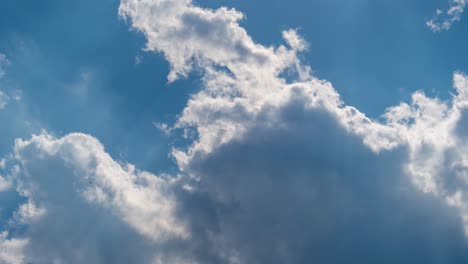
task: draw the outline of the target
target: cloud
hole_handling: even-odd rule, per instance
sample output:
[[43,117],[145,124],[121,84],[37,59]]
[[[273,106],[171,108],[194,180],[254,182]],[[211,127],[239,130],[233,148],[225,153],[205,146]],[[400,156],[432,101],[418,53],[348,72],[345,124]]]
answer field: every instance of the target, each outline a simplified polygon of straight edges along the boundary
[[0,91],[0,110],[4,109],[6,106],[10,98],[1,90]]
[[277,50],[272,47],[265,47],[254,42],[243,28],[237,24],[243,18],[243,14],[235,10],[223,7],[217,10],[204,9],[194,5],[188,0],[167,1],[163,0],[149,1],[125,0],[120,3],[119,12],[122,17],[131,19],[133,27],[143,32],[147,37],[147,50],[162,51],[171,65],[171,72],[168,77],[171,82],[179,76],[186,76],[194,65],[205,68],[216,65],[228,67],[231,71],[237,69],[241,71],[240,66],[250,65],[250,69],[262,69],[266,72],[278,71],[284,68],[294,60],[294,50],[288,50],[283,47]]
[[266,46],[256,43],[239,24],[244,15],[238,11],[224,7],[215,10],[198,7],[189,0],[121,0],[119,14],[147,37],[147,50],[162,53],[171,65],[168,81],[186,76],[192,71],[198,71],[203,83],[200,91],[192,96],[173,127],[164,126],[164,131],[184,130],[194,143],[186,148],[175,148],[172,154],[180,170],[179,176],[158,176],[113,160],[96,138],[82,134],[70,134],[58,139],[45,133],[26,140],[17,140],[12,156],[7,161],[8,177],[25,200],[12,217],[10,226],[0,239],[0,260],[5,262],[68,263],[340,263],[351,261],[362,263],[466,263],[468,258],[466,229],[468,225],[466,130],[468,78],[461,73],[454,74],[455,94],[450,102],[429,98],[421,92],[414,93],[411,102],[391,107],[383,114],[383,121],[372,120],[354,107],[345,104],[331,84],[312,75],[309,66],[300,61],[298,54],[307,49],[307,44],[294,29],[283,31],[284,45]]
[[[350,134],[339,124],[334,116],[324,110],[307,108],[307,97],[299,93],[285,106],[278,109],[265,109],[255,125],[241,137],[224,144],[208,154],[194,156],[186,169],[192,176],[201,179],[195,188],[204,195],[188,195],[185,201],[185,217],[190,220],[193,237],[200,239],[202,245],[199,251],[217,256],[223,260],[200,261],[204,263],[342,263],[351,260],[361,263],[375,263],[384,260],[390,263],[464,263],[468,258],[462,220],[458,216],[457,209],[451,208],[431,194],[420,192],[405,172],[404,166],[407,156],[405,147],[376,154],[363,144],[361,137]],[[192,208],[203,203],[202,214]],[[284,126],[268,126],[273,121]]]
[[[449,184],[455,177],[464,182],[464,167],[454,164],[464,164],[464,148],[454,130],[466,105],[466,77],[458,72],[453,77],[457,92],[451,104],[427,97],[421,92],[414,93],[411,103],[392,107],[384,114],[385,122],[372,120],[355,108],[344,104],[330,83],[310,75],[309,67],[301,63],[296,54],[307,47],[294,29],[283,32],[286,44],[275,47],[268,47],[255,43],[239,24],[244,14],[232,9],[222,8],[214,10],[197,7],[190,1],[153,1],[121,0],[120,14],[130,20],[132,27],[144,33],[148,41],[146,49],[163,53],[171,65],[169,80],[173,80],[195,68],[202,71],[203,89],[191,98],[175,126],[193,132],[196,141],[187,149],[174,149],[173,154],[181,170],[199,181],[199,187],[216,209],[206,213],[214,218],[206,220],[193,219],[193,232],[206,235],[202,240],[225,249],[205,254],[227,257],[233,263],[267,262],[300,263],[312,260],[327,262],[339,261],[339,256],[352,255],[356,246],[377,250],[371,236],[381,237],[380,248],[392,247],[395,251],[395,261],[400,262],[406,258],[426,262],[435,261],[440,256],[413,255],[396,246],[404,241],[419,241],[419,245],[411,252],[431,252],[444,255],[456,262],[465,259],[463,229],[467,226],[464,195],[467,191],[464,185]],[[445,227],[458,226],[453,230],[437,231],[433,234],[441,239],[447,231],[454,246],[441,251],[423,247],[432,239],[424,236],[436,222]],[[304,252],[321,252],[322,243],[312,241],[338,242],[337,230],[350,235],[349,243],[341,242],[344,249],[351,250],[337,256],[312,256]],[[330,226],[331,232],[316,236],[332,221],[337,219],[358,225],[368,221],[372,224],[361,244],[355,242],[360,235],[351,231],[353,227],[343,223]],[[424,214],[434,222],[426,227],[416,227],[411,223],[421,223]],[[236,207],[240,214],[217,214],[220,209]],[[394,240],[386,241],[382,230],[393,230]],[[411,212],[398,219],[385,221],[402,212]],[[202,231],[205,225],[216,227],[207,234]],[[287,227],[300,229],[295,232],[280,233]],[[366,200],[379,201],[375,206],[364,205]],[[314,223],[320,218],[317,214],[324,217],[323,223]],[[297,224],[298,219],[307,219],[303,225]],[[438,218],[442,214],[451,216],[445,219]],[[253,236],[257,228],[264,231]],[[402,230],[415,230],[411,235]],[[448,13],[456,15],[456,7]],[[342,193],[348,193],[350,197],[342,198]],[[309,209],[314,212],[309,215],[304,212]],[[388,214],[389,204],[394,211]],[[270,234],[281,234],[280,239]],[[458,167],[463,173],[454,172]],[[310,251],[303,248],[310,244]],[[360,199],[361,191],[366,198]]]
[[438,9],[434,17],[430,20],[425,23],[429,28],[431,30],[435,32],[439,32],[449,30],[452,26],[452,24],[460,20],[463,13],[466,5],[468,2],[465,0],[449,0],[449,6],[448,10],[442,10]]
[[[174,217],[176,203],[171,192],[171,186],[176,179],[155,176],[150,173],[137,170],[131,165],[123,165],[116,162],[105,152],[103,147],[95,138],[82,134],[71,134],[58,140],[47,134],[33,136],[30,140],[18,140],[15,145],[13,157],[9,161],[11,170],[10,175],[16,183],[17,190],[27,201],[18,208],[11,221],[10,232],[13,238],[3,241],[8,245],[20,240],[24,259],[36,263],[127,263],[132,262],[145,263],[162,254],[157,254],[158,244],[176,238],[183,241],[187,236],[183,223]],[[5,248],[5,258],[13,254],[10,249]]]
[[8,233],[3,231],[0,235],[0,262],[2,263],[21,264],[25,261],[24,257],[23,250],[27,242],[26,240],[14,239],[7,239]]

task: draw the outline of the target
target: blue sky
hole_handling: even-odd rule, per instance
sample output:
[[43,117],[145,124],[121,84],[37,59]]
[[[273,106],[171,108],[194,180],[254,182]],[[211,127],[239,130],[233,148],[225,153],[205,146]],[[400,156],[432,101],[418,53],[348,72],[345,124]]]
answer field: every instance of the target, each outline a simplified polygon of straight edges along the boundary
[[[123,158],[153,170],[165,170],[166,162],[159,164],[167,155],[167,145],[172,143],[154,128],[153,122],[174,122],[176,115],[181,112],[190,94],[197,90],[197,76],[168,84],[166,80],[168,66],[161,55],[142,51],[145,41],[142,35],[130,30],[125,22],[115,14],[120,1],[86,1],[74,2],[52,1],[34,4],[24,1],[11,1],[3,0],[0,48],[12,63],[8,67],[8,76],[3,80],[5,89],[20,90],[24,101],[23,114],[30,116],[30,122],[37,122],[34,133],[43,128],[58,135],[79,131],[96,135],[114,155],[127,155]],[[317,76],[332,82],[345,102],[358,108],[371,117],[379,118],[387,107],[409,99],[411,94],[418,89],[448,100],[451,89],[451,76],[455,70],[466,71],[465,48],[468,40],[463,33],[466,28],[466,21],[457,23],[451,31],[434,34],[425,25],[425,21],[431,18],[436,8],[443,8],[447,5],[441,1],[398,1],[386,2],[352,1],[345,3],[341,1],[296,1],[286,4],[282,1],[257,1],[253,4],[246,1],[199,1],[200,5],[215,8],[225,5],[245,12],[247,18],[241,23],[257,42],[267,45],[282,43],[280,31],[295,27],[309,43],[310,50],[301,55],[310,65]],[[28,135],[31,131],[14,131],[7,140],[2,140],[3,155],[8,151],[8,145],[22,132]],[[151,139],[152,144],[137,144]],[[136,57],[142,58],[140,64],[135,63]],[[9,124],[6,133],[15,128]]]
[[[1,29],[3,37],[1,45],[13,63],[8,67],[8,88],[22,91],[24,105],[22,110],[27,121],[39,123],[31,129],[36,131],[45,128],[60,136],[77,130],[107,138],[109,147],[115,155],[132,155],[135,163],[165,159],[167,155],[164,140],[154,128],[153,121],[171,121],[184,104],[190,91],[188,80],[170,88],[166,83],[167,64],[158,55],[146,54],[141,50],[145,42],[140,35],[130,31],[116,13],[119,1],[102,1],[98,5],[92,1],[86,1],[71,3],[52,1],[33,7],[28,2],[7,1],[2,9],[7,15],[2,17]],[[152,140],[153,144],[135,146],[143,137]],[[135,64],[135,57],[145,55],[145,59],[140,66]],[[7,147],[17,135],[11,135],[3,150]]]
[[0,263],[123,263],[254,263],[342,263],[349,258],[361,263],[385,263],[381,258],[386,255],[389,263],[467,263],[468,180],[465,126],[468,57],[468,19],[463,19],[464,0],[407,0],[403,1],[333,0],[252,1],[234,0],[105,0],[57,1],[0,0],[0,158]]

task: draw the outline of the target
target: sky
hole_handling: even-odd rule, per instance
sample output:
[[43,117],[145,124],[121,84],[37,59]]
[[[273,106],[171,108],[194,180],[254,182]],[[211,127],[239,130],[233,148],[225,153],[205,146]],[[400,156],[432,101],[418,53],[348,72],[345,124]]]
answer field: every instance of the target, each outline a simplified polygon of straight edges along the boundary
[[26,263],[234,263],[468,263],[468,74],[468,34],[468,18],[464,17],[467,0],[327,0],[254,0],[117,0],[45,1],[0,0],[0,264]]

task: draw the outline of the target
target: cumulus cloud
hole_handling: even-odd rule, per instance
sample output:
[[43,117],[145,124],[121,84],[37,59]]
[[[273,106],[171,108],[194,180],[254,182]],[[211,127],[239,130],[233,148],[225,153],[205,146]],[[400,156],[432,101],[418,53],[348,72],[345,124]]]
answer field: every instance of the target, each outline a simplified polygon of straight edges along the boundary
[[342,263],[352,261],[363,263],[466,263],[468,258],[466,229],[468,225],[466,109],[468,105],[468,78],[459,72],[454,75],[455,94],[450,102],[429,98],[421,92],[414,93],[411,102],[389,108],[383,115],[384,121],[372,120],[354,107],[345,104],[331,84],[312,75],[310,67],[299,60],[298,53],[307,50],[307,44],[295,30],[283,31],[284,45],[266,46],[256,43],[239,24],[244,15],[236,10],[223,7],[215,10],[199,7],[189,0],[121,0],[119,14],[147,37],[146,50],[162,53],[171,65],[168,81],[187,76],[193,69],[200,73],[203,88],[191,97],[175,125],[161,127],[168,133],[181,128],[189,138],[193,134],[193,143],[187,148],[176,148],[171,152],[182,174],[176,177],[158,176],[115,161],[106,152],[98,140],[88,135],[76,134],[55,138],[45,133],[26,140],[17,140],[12,156],[8,160],[8,177],[24,200],[13,215],[9,231],[0,237],[0,260],[5,262],[62,263]]
[[7,231],[0,233],[0,262],[2,263],[21,264],[25,262],[24,254],[23,251],[25,246],[27,242],[26,240],[16,239],[9,239]]
[[431,30],[435,32],[439,32],[443,31],[448,30],[452,27],[452,24],[460,20],[463,13],[466,5],[468,2],[465,0],[450,0],[449,3],[450,7],[446,10],[442,10],[438,9],[436,13],[432,19],[426,22],[426,24],[429,28]]
[[[149,263],[157,254],[158,243],[176,238],[183,240],[188,237],[183,223],[175,218],[175,201],[171,192],[171,186],[176,179],[161,177],[136,169],[131,165],[123,165],[113,160],[104,150],[103,146],[93,137],[82,134],[73,134],[57,139],[47,134],[34,136],[29,140],[18,140],[15,145],[13,157],[8,162],[12,163],[10,175],[16,182],[17,190],[27,201],[18,208],[11,221],[13,239],[4,240],[4,245],[20,244],[23,249],[23,258],[34,263],[127,263],[135,261],[139,263]],[[13,254],[9,248],[5,248],[5,258]]]
[[[312,235],[320,232],[331,220],[345,219],[357,225],[371,219],[375,229],[367,233],[382,238],[381,229],[393,229],[399,236],[393,242],[411,241],[402,230],[415,228],[416,233],[408,235],[419,241],[432,240],[420,234],[427,232],[409,224],[425,214],[446,228],[459,220],[457,231],[461,231],[466,224],[463,194],[467,189],[462,185],[451,184],[451,190],[447,186],[456,167],[463,171],[463,166],[453,166],[464,160],[458,137],[454,131],[465,105],[466,77],[458,73],[453,77],[457,94],[450,103],[426,97],[422,92],[415,93],[411,103],[389,108],[385,114],[386,122],[373,121],[355,108],[344,104],[330,83],[312,76],[308,67],[300,62],[296,54],[308,47],[293,29],[282,33],[287,45],[268,47],[255,43],[239,24],[244,15],[233,9],[222,8],[215,10],[201,8],[188,1],[153,1],[121,0],[120,15],[130,19],[133,27],[144,33],[148,40],[146,49],[163,53],[173,67],[168,80],[173,80],[195,68],[202,70],[203,89],[190,99],[175,127],[195,131],[196,139],[187,150],[174,149],[173,154],[181,170],[198,180],[200,189],[220,208],[237,208],[245,214],[216,214],[216,208],[212,213],[219,237],[213,229],[204,241],[212,240],[214,245],[227,245],[220,252],[233,263],[270,262],[289,263],[306,262],[313,259],[327,262],[326,258],[302,255],[300,248],[310,244],[313,252],[324,245],[310,241],[323,241]],[[280,239],[269,234],[282,234],[282,228],[297,227],[296,219],[308,219],[312,226],[299,225],[301,229],[294,234],[312,233],[301,240],[286,231]],[[338,238],[332,235],[337,230],[351,234],[351,228],[336,224],[330,233],[325,232],[325,241],[337,242]],[[376,207],[360,205],[359,192],[368,193],[367,199],[381,201]],[[443,252],[417,248],[417,252],[438,252],[459,261],[455,256],[464,257],[463,251]],[[452,229],[454,248],[465,249],[464,239]],[[383,220],[403,211],[415,213],[405,215],[393,225]],[[342,215],[336,213],[363,207],[362,218],[352,212]],[[437,216],[446,210],[453,212],[453,218],[441,219]],[[326,196],[325,204],[314,203],[314,196]],[[389,217],[382,214],[390,203],[395,205]],[[364,248],[373,247],[370,238],[359,245]],[[255,228],[264,228],[264,232],[249,237]],[[341,242],[344,249],[354,249],[353,243]],[[318,220],[317,212],[325,217],[322,225],[314,222]],[[419,261],[438,259],[420,255]],[[349,208],[336,206],[349,200]],[[400,159],[388,158],[393,154],[405,157]],[[396,258],[409,255],[399,251]],[[350,197],[340,198],[341,193],[349,193]],[[360,235],[352,234],[350,240],[355,240]],[[442,237],[445,231],[432,233]],[[285,207],[290,214],[281,215]],[[402,200],[394,200],[397,195],[402,195]],[[433,208],[423,207],[427,203],[432,204]],[[456,14],[455,7],[448,14]],[[448,157],[459,161],[448,162]],[[265,249],[263,256],[260,245]],[[201,222],[196,218],[192,223]]]
[[6,107],[7,104],[10,98],[1,90],[0,91],[0,110]]
[[[206,253],[217,254],[223,261],[213,260],[204,263],[343,263],[352,260],[361,263],[375,263],[384,260],[391,263],[462,263],[468,260],[463,224],[456,209],[448,207],[443,201],[430,194],[420,192],[407,176],[404,166],[407,156],[405,147],[376,154],[363,144],[361,137],[353,135],[346,131],[331,114],[319,109],[307,109],[303,95],[299,94],[286,105],[278,109],[265,109],[262,115],[274,118],[274,122],[285,126],[269,126],[262,119],[241,137],[223,145],[208,154],[194,156],[186,169],[195,177],[200,178],[197,189],[205,195],[197,200],[195,195],[189,195],[186,199],[186,217],[190,219],[192,233],[197,234]],[[190,209],[198,204],[200,200],[209,205],[201,216]]]

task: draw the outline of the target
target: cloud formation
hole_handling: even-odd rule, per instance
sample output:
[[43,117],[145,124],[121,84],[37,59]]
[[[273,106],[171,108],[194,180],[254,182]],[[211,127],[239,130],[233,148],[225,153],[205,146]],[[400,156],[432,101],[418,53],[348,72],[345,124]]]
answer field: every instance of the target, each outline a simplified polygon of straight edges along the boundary
[[200,91],[192,96],[174,127],[163,127],[168,133],[180,129],[194,141],[188,148],[175,148],[172,154],[181,172],[176,176],[158,176],[115,161],[96,138],[82,134],[71,134],[58,139],[46,133],[25,140],[17,140],[13,153],[6,162],[7,178],[25,200],[12,216],[11,225],[0,237],[0,261],[8,263],[255,263],[343,263],[351,260],[362,263],[463,263],[467,261],[468,191],[466,119],[468,102],[468,77],[459,72],[454,74],[455,94],[450,102],[429,98],[421,92],[414,93],[411,102],[388,108],[382,121],[372,120],[354,107],[345,104],[331,84],[312,75],[309,66],[300,61],[298,54],[307,50],[307,44],[294,29],[283,31],[284,45],[266,46],[256,43],[240,25],[243,14],[236,10],[223,7],[215,10],[199,7],[189,0],[122,0],[118,13],[147,38],[146,50],[162,53],[171,65],[168,81],[187,76],[192,71],[198,71],[203,83]]
[[[354,107],[343,104],[332,85],[309,74],[309,67],[300,62],[296,53],[303,51],[307,46],[294,29],[282,32],[287,46],[269,47],[256,44],[238,23],[244,16],[236,10],[221,8],[216,10],[204,9],[193,5],[191,1],[150,1],[122,0],[120,10],[121,15],[131,19],[132,26],[145,34],[148,40],[147,49],[163,53],[173,67],[168,79],[173,80],[178,75],[185,76],[190,69],[197,68],[203,71],[204,89],[191,98],[175,127],[195,130],[197,137],[193,145],[186,150],[175,149],[173,154],[181,170],[193,176],[205,185],[211,186],[211,181],[221,182],[232,173],[234,182],[240,181],[244,174],[255,183],[248,181],[238,187],[240,194],[234,195],[229,190],[234,184],[226,184],[227,191],[216,185],[205,190],[222,201],[237,200],[249,195],[243,193],[252,184],[258,188],[254,181],[259,175],[238,170],[245,165],[241,161],[236,165],[226,162],[226,168],[220,167],[221,162],[215,158],[218,150],[232,144],[241,144],[245,141],[255,145],[250,139],[258,130],[262,137],[256,139],[268,141],[267,131],[274,134],[295,124],[289,122],[298,117],[292,114],[288,116],[291,120],[280,118],[282,112],[291,107],[292,102],[304,109],[305,115],[320,113],[338,124],[334,129],[346,131],[351,138],[355,136],[378,157],[404,148],[407,158],[399,161],[396,166],[400,171],[389,168],[378,169],[382,175],[384,171],[392,171],[394,175],[381,176],[397,178],[404,174],[410,185],[423,193],[432,195],[458,211],[465,220],[466,186],[449,183],[455,178],[462,181],[464,172],[456,173],[455,168],[463,170],[464,158],[462,145],[464,141],[454,131],[460,120],[466,104],[467,77],[460,73],[454,74],[454,85],[457,91],[451,103],[429,98],[421,92],[414,93],[411,103],[389,108],[384,115],[386,122],[380,122],[370,119]],[[238,161],[245,154],[255,161],[261,157],[269,157],[282,151],[267,151],[261,154],[250,156],[247,146],[243,153],[229,160]],[[328,142],[325,138],[301,138],[305,145],[317,140]],[[210,172],[203,170],[211,166],[218,168],[214,177],[209,178]],[[262,162],[272,166],[280,161],[276,157]],[[318,156],[322,155],[331,145],[315,149]],[[285,170],[280,177],[293,177]],[[282,189],[275,189],[272,194],[280,195]],[[299,130],[310,131],[305,123]],[[286,133],[281,139],[287,142],[289,138]],[[303,156],[315,157],[312,151]],[[317,128],[326,125],[316,121]],[[348,169],[347,174],[353,175],[352,169]],[[359,153],[358,147],[350,148]],[[351,194],[355,191],[350,183]],[[313,175],[313,167],[308,174]],[[268,146],[275,145],[272,140]],[[296,152],[300,152],[298,143]],[[272,171],[269,177],[275,177]]]
[[463,13],[466,5],[468,2],[465,0],[449,0],[449,8],[446,10],[439,10],[441,9],[436,10],[436,13],[432,19],[426,22],[426,24],[429,28],[431,30],[435,32],[439,32],[449,30],[452,26],[452,24],[460,20]]
[[[149,246],[156,247],[158,243],[176,238],[185,239],[187,235],[184,226],[175,216],[174,208],[176,203],[171,192],[172,179],[156,176],[150,173],[136,170],[132,165],[123,165],[116,162],[105,152],[103,147],[95,138],[82,134],[72,134],[57,140],[48,134],[34,136],[28,141],[18,140],[15,145],[14,154],[8,162],[12,162],[10,176],[16,183],[18,193],[27,200],[18,208],[12,219],[12,232],[16,237],[8,240],[5,232],[2,243],[6,245],[18,245],[13,249],[24,254],[21,258],[34,263],[72,263],[128,263],[134,260],[140,263],[144,263],[152,259],[154,248],[149,251]],[[12,254],[8,247],[5,254]]]
[[26,240],[16,239],[15,238],[11,239],[7,239],[8,233],[3,231],[0,235],[0,262],[2,263],[21,264],[25,262],[23,253],[23,249],[27,242]]

